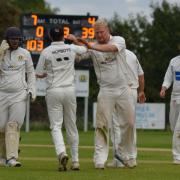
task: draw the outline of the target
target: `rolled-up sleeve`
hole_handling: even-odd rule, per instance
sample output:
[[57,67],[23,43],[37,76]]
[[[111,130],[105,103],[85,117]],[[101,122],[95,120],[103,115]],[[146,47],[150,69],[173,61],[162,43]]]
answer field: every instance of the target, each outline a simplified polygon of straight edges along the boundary
[[173,75],[171,63],[170,63],[167,70],[164,78],[164,82],[163,82],[162,86],[166,87],[168,89],[171,85],[173,81]]
[[112,44],[113,45],[115,45],[120,53],[121,50],[125,50],[126,49],[126,45],[125,40],[123,37],[117,36],[112,37],[114,38]]

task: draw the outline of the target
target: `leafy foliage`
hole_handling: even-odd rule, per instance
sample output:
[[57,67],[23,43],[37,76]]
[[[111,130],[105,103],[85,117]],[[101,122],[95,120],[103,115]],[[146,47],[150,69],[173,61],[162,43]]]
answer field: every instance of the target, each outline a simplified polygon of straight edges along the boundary
[[44,13],[53,14],[59,11],[59,9],[51,9],[48,3],[47,3],[43,0],[35,0],[31,1],[23,0],[1,0],[0,5],[1,6],[0,11],[0,17],[1,15],[0,22],[1,26],[0,27],[0,40],[2,40],[5,29],[10,26],[20,26],[20,18],[22,13],[31,13],[29,12]]
[[139,14],[134,18],[130,18],[126,20],[122,21],[116,13],[114,16],[109,22],[113,34],[122,35],[126,40],[127,48],[135,52],[138,57],[143,68],[145,73],[146,87],[146,94],[148,102],[157,102],[162,100],[159,97],[159,92],[163,79],[166,70],[169,63],[170,59],[178,55],[179,54],[180,46],[179,40],[180,38],[180,25],[179,21],[180,17],[180,7],[177,5],[170,5],[164,0],[160,6],[156,4],[151,4],[152,12],[152,20],[150,23],[146,17]]

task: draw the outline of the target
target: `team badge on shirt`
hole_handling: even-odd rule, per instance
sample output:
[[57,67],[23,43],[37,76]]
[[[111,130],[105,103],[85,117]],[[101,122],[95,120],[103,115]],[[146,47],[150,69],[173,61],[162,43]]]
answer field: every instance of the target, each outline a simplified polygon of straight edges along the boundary
[[23,55],[19,55],[18,57],[18,61],[23,61],[24,60],[24,56]]

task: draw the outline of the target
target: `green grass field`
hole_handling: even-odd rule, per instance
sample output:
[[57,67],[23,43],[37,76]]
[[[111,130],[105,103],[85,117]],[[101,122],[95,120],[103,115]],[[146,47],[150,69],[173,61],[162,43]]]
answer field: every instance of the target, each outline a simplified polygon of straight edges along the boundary
[[[76,172],[69,170],[66,172],[57,172],[58,161],[57,161],[54,148],[49,131],[32,131],[28,133],[22,132],[21,133],[22,138],[20,148],[21,150],[19,159],[22,163],[24,165],[20,168],[0,167],[0,180],[68,180],[92,180],[96,179],[109,180],[168,180],[180,180],[180,166],[172,164],[171,144],[171,140],[172,136],[171,132],[161,131],[146,131],[138,130],[138,165],[136,168],[132,169],[125,168],[119,169],[108,168],[104,170],[100,170],[94,169],[92,158],[93,156],[93,148],[94,132],[92,131],[86,133],[82,132],[79,133],[80,137],[80,146],[79,151],[81,170]],[[109,160],[111,160],[112,156],[112,149],[110,149]],[[70,167],[70,161],[69,164]]]

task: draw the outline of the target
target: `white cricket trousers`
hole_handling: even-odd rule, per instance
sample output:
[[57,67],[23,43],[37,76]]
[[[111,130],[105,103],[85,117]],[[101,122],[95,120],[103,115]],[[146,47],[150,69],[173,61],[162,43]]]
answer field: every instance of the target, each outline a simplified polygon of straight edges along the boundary
[[70,146],[72,161],[79,161],[78,156],[78,149],[79,139],[78,132],[76,124],[76,108],[77,106],[76,101],[75,88],[73,87],[62,87],[64,88],[60,88],[52,89],[47,91],[46,100],[48,112],[48,114],[50,122],[50,127],[53,140],[54,143],[57,156],[61,153],[66,151],[65,145],[62,133],[62,125],[64,121],[65,129],[66,129],[67,141]]
[[22,90],[24,91],[11,93],[0,92],[0,131],[3,132],[5,131],[6,124],[9,122],[10,122],[14,121],[18,123],[18,126],[20,129],[24,121],[26,110],[27,92],[26,90]]
[[172,151],[174,160],[180,160],[180,99],[176,99],[178,100],[171,100],[170,103],[170,112],[169,116],[170,122],[170,126],[173,133],[172,147]]
[[[128,153],[132,152],[132,145],[134,138],[134,134],[133,130],[134,124],[134,115],[133,106],[132,95],[130,91],[129,87],[125,87],[125,88],[113,90],[112,91],[108,90],[100,89],[100,91],[98,95],[97,106],[96,122],[95,137],[95,145],[94,160],[95,166],[98,164],[104,164],[107,160],[109,149],[109,129],[112,123],[112,118],[113,112],[115,108],[116,107],[118,115],[119,113],[124,118],[120,119],[119,118],[119,123],[122,129],[121,136],[121,140],[124,150]],[[128,157],[127,157],[121,153],[120,145],[118,149],[118,154],[120,154],[122,158],[122,159],[126,160]]]
[[[126,146],[126,143],[125,145],[121,144],[121,135],[122,137],[121,132],[122,130],[120,129],[119,119],[121,119],[120,122],[121,121],[123,121],[122,118],[123,118],[121,114],[120,113],[118,117],[118,114],[116,112],[116,107],[115,110],[113,114],[112,125],[111,124],[111,129],[110,134],[111,132],[111,138],[113,145],[113,154],[115,155],[118,150],[118,147],[121,146]],[[137,157],[137,150],[136,143],[137,139],[136,130],[136,125],[134,122],[134,130],[133,128],[134,134],[134,140],[132,144],[130,145],[133,147],[129,148],[133,151],[131,152],[129,153],[131,154],[128,154],[129,159],[136,159]],[[137,89],[130,89],[131,92],[133,97],[133,109],[135,115],[136,106],[137,102]],[[121,152],[125,154],[127,153],[125,152]]]

